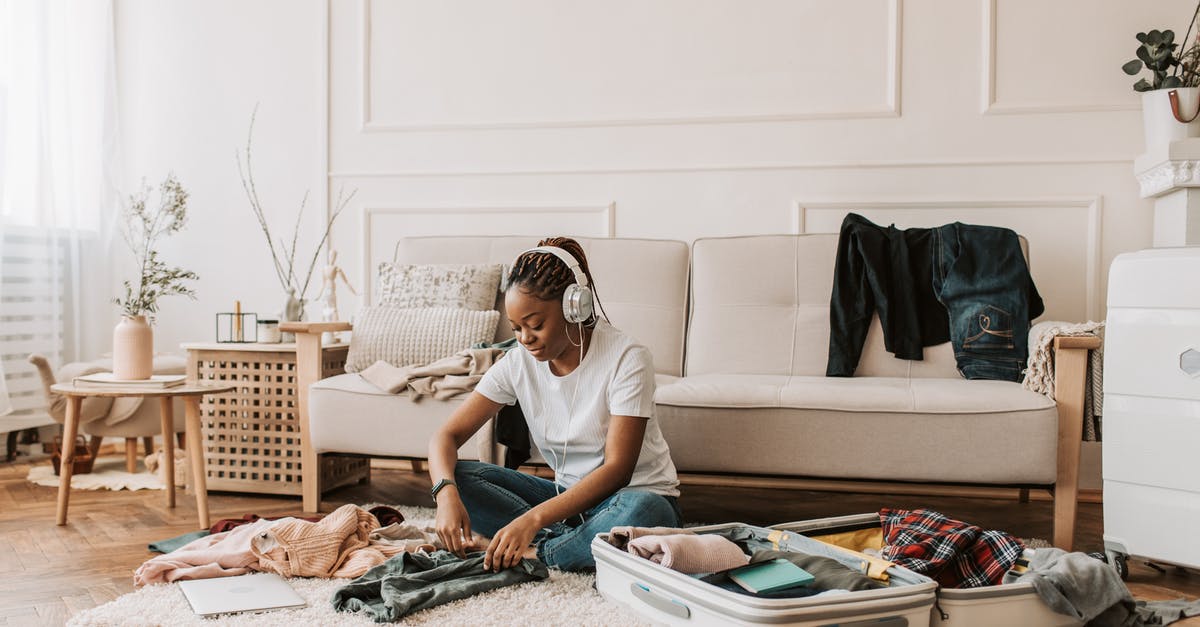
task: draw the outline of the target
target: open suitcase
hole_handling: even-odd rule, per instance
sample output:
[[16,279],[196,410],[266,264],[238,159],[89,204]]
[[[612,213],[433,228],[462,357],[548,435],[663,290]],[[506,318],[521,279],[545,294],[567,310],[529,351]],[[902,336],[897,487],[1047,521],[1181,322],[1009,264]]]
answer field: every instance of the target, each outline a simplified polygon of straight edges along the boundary
[[[1057,613],[1045,605],[1030,583],[1014,583],[981,588],[950,589],[944,588],[938,590],[936,603],[932,609],[930,624],[939,627],[1075,627],[1083,624],[1069,616]],[[771,527],[790,531],[852,550],[879,549],[882,544],[882,530],[878,513],[834,517],[776,525]]]
[[1190,469],[1200,437],[1200,316],[1200,291],[1195,280],[1200,272],[1200,247],[1153,249],[1119,255],[1110,266],[1104,354],[1103,477],[1104,544],[1111,562],[1123,577],[1127,574],[1125,561],[1129,555],[1185,567],[1200,568],[1200,538],[1196,533],[1196,517],[1200,509],[1200,475]]
[[[606,534],[599,534],[590,545],[596,561],[596,587],[602,595],[659,624],[738,625],[776,624],[816,626],[924,627],[930,625],[930,614],[935,598],[936,583],[927,577],[899,567],[889,570],[890,586],[886,588],[790,599],[764,599],[728,591],[631,554],[608,543]],[[854,568],[858,568],[859,559],[852,553],[793,532],[732,523],[689,529],[697,533],[711,533],[738,529],[751,531],[750,545],[756,549],[776,549],[830,557]]]

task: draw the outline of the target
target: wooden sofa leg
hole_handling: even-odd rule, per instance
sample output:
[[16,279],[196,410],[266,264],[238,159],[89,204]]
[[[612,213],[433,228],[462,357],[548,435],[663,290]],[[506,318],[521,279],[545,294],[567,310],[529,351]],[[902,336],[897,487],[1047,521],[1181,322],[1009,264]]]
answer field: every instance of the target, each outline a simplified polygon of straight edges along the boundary
[[154,452],[154,436],[144,436],[143,439],[143,443],[144,453],[146,457],[152,456]]
[[185,432],[178,432],[176,436],[178,447],[182,449],[186,449],[186,436]]
[[125,458],[127,472],[132,473],[136,473],[137,457],[137,438],[125,438]]
[[97,456],[103,440],[103,436],[91,436],[88,444],[88,448],[91,455],[94,459]]
[[1079,469],[1088,351],[1099,347],[1099,337],[1091,336],[1070,337],[1061,336],[1054,340],[1055,354],[1055,395],[1058,416],[1057,471],[1054,495],[1054,519],[1053,542],[1055,546],[1066,551],[1072,551],[1077,509]]

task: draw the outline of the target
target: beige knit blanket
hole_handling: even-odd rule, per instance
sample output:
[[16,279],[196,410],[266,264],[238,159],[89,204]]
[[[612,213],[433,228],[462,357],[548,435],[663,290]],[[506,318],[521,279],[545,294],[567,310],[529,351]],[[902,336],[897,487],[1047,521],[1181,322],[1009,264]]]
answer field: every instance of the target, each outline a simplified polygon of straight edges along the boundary
[[346,504],[316,523],[293,518],[285,518],[273,521],[265,519],[197,539],[172,552],[154,557],[142,564],[134,574],[135,586],[181,580],[232,576],[257,571],[275,572],[283,576],[356,577],[398,553],[441,548],[441,543],[431,529],[398,523],[381,528],[375,516],[355,505]]
[[375,516],[356,505],[347,503],[315,523],[293,518],[280,520],[252,539],[251,550],[258,559],[257,569],[276,573],[284,577],[357,577],[391,557],[405,550],[405,546],[370,542],[369,535],[381,526]]
[[487,370],[504,354],[503,350],[492,348],[466,349],[455,354],[424,365],[394,366],[383,360],[379,360],[362,371],[360,375],[363,379],[382,390],[392,394],[400,394],[409,389],[413,401],[429,395],[438,400],[446,400],[462,394],[471,392]]
[[[1104,322],[1069,323],[1056,321],[1045,321],[1033,326],[1029,334],[1029,358],[1023,388],[1043,394],[1051,399],[1055,399],[1055,376],[1053,342],[1056,336],[1094,335],[1103,338]],[[1084,440],[1095,441],[1099,439],[1100,433],[1099,419],[1103,413],[1103,396],[1102,392],[1103,372],[1103,346],[1096,350],[1090,351],[1085,389],[1084,418]]]

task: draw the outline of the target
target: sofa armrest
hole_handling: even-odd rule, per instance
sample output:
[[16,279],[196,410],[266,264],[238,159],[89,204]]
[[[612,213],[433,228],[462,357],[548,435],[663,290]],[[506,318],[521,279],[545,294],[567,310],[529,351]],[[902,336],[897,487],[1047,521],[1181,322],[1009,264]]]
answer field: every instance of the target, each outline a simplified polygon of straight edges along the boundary
[[1072,550],[1074,528],[1076,519],[1082,427],[1089,351],[1100,348],[1102,341],[1100,337],[1092,335],[1078,336],[1056,336],[1053,343],[1055,354],[1055,396],[1058,416],[1057,471],[1054,495],[1054,546],[1067,551]]
[[281,331],[296,333],[296,409],[301,448],[301,467],[303,512],[314,513],[320,510],[321,481],[320,460],[312,445],[310,434],[309,393],[311,386],[321,379],[323,374],[322,333],[350,330],[352,325],[347,322],[285,322],[280,325]]

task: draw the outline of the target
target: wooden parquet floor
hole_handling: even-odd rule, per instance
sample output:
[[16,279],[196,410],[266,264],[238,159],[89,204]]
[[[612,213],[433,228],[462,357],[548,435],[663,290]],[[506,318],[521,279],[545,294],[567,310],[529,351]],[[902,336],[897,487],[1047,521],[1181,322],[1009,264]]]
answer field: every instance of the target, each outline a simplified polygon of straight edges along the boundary
[[[0,464],[0,625],[61,625],[74,614],[132,591],[132,571],[152,555],[145,546],[150,542],[173,537],[195,529],[195,504],[190,494],[178,494],[176,509],[166,509],[162,491],[74,491],[71,496],[69,522],[65,527],[54,526],[56,489],[29,484],[25,479],[31,466],[26,463]],[[1023,537],[1049,537],[1051,504],[1046,502],[1021,503],[990,499],[916,497],[737,488],[686,486],[682,502],[688,522],[740,521],[764,524],[878,510],[882,506],[908,507],[927,506],[988,528],[1001,528]],[[428,477],[407,470],[375,468],[371,484],[345,487],[327,494],[323,502],[325,512],[344,503],[380,502],[428,506]],[[1200,595],[1200,574],[1173,568],[1163,574],[1139,564],[1131,565],[1130,587],[1139,598],[1169,598]],[[269,517],[300,514],[300,498],[214,493],[209,498],[212,520],[240,517],[250,512]],[[1079,550],[1098,549],[1102,523],[1099,505],[1081,505]],[[1184,627],[1198,627],[1200,618],[1175,623]]]

